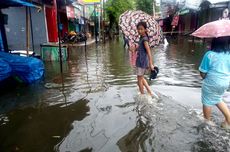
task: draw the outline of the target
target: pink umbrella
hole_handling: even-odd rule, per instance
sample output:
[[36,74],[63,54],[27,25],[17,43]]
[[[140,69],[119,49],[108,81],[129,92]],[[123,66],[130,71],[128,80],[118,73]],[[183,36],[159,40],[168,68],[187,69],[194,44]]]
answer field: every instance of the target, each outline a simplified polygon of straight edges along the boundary
[[153,17],[147,14],[142,11],[127,11],[121,15],[119,19],[119,25],[122,32],[125,36],[126,38],[130,40],[131,43],[136,44],[140,41],[139,40],[140,37],[137,31],[136,26],[139,22],[143,21],[147,23],[147,27],[149,39],[149,43],[150,47],[152,47],[159,44],[162,40],[163,36],[161,29],[161,28],[158,23],[157,23]]
[[210,22],[202,26],[193,33],[191,35],[196,37],[205,38],[214,38],[221,37],[230,36],[230,20],[218,20],[216,21]]

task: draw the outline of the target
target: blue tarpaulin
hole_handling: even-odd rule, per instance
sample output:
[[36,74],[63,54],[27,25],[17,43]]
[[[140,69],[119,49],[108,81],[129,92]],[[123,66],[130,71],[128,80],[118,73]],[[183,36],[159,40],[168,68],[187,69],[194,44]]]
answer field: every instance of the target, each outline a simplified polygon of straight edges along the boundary
[[31,7],[35,7],[37,6],[28,1],[24,0],[0,0],[0,8],[3,8],[17,6],[26,6]]
[[5,79],[9,77],[10,76],[11,76],[12,69],[11,69],[10,65],[6,62],[4,60],[0,59],[0,82]]
[[[0,51],[0,60],[1,60],[7,63],[11,67],[10,71],[12,68],[11,74],[14,78],[15,77],[23,83],[29,84],[34,82],[42,78],[44,74],[44,65],[42,61],[38,59],[31,57],[25,57],[14,55]],[[3,67],[1,71],[0,69],[0,77],[2,74],[2,77],[6,75],[9,70],[8,69]],[[5,65],[6,67],[8,66],[6,65]],[[1,70],[1,65],[0,68]]]

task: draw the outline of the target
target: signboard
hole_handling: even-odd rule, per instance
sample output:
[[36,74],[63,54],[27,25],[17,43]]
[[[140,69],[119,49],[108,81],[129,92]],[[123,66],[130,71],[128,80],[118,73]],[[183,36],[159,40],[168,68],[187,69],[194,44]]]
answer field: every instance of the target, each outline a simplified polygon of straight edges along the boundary
[[100,0],[83,0],[84,3],[100,3]]
[[73,7],[66,6],[67,18],[75,18],[75,12]]
[[183,15],[189,13],[191,11],[188,9],[183,9],[179,11],[179,15]]
[[173,20],[171,24],[173,26],[177,26],[179,21],[179,15],[177,15],[173,17]]

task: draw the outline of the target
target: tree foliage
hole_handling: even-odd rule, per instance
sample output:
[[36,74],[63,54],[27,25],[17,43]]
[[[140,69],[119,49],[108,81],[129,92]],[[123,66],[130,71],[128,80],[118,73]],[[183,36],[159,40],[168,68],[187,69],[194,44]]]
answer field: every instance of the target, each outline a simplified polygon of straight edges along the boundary
[[141,10],[149,14],[150,15],[154,14],[153,13],[153,1],[155,0],[136,0],[136,8],[137,10]]
[[106,12],[108,16],[111,15],[118,21],[120,15],[127,10],[135,9],[134,8],[134,1],[132,0],[108,0],[106,3]]
[[118,24],[119,16],[124,12],[128,10],[131,10],[135,8],[134,4],[134,0],[109,0],[106,2],[105,9],[106,13],[108,18],[110,22],[110,30],[115,23],[116,27]]
[[[155,4],[155,0],[108,0],[107,1],[105,5],[105,9],[106,15],[109,20],[110,24],[110,31],[114,25],[117,29],[118,28],[118,24],[119,16],[123,13],[128,10],[132,10],[136,9],[137,10],[141,10],[151,15],[153,14],[153,1],[154,1]],[[159,8],[155,8],[157,13],[158,10],[159,12]]]

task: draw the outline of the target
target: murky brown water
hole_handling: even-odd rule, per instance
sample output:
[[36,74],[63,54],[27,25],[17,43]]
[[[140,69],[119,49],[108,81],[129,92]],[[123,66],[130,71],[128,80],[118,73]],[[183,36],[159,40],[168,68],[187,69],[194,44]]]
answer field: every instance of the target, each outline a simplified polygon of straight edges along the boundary
[[[9,91],[0,94],[0,151],[6,152],[11,151],[42,152],[59,151],[64,152],[93,151],[97,152],[120,151],[124,152],[159,151],[173,152],[174,151],[228,151],[230,147],[229,133],[226,132],[218,127],[212,127],[203,125],[200,119],[200,110],[192,109],[194,102],[201,105],[199,101],[192,101],[193,97],[198,95],[195,92],[200,89],[200,78],[197,69],[203,53],[203,45],[200,43],[193,44],[185,39],[171,41],[169,45],[163,45],[154,49],[154,60],[161,70],[157,80],[151,82],[151,87],[158,93],[161,98],[158,103],[154,102],[150,103],[146,98],[140,98],[137,94],[136,78],[134,70],[130,64],[130,53],[122,48],[122,42],[114,41],[101,46],[90,45],[86,51],[82,48],[72,48],[70,51],[70,61],[63,63],[63,75],[60,74],[59,63],[46,63],[46,75],[44,81],[30,86],[19,86]],[[177,102],[166,96],[169,91],[186,98],[181,98],[182,102]],[[221,121],[217,118],[216,122]]]

